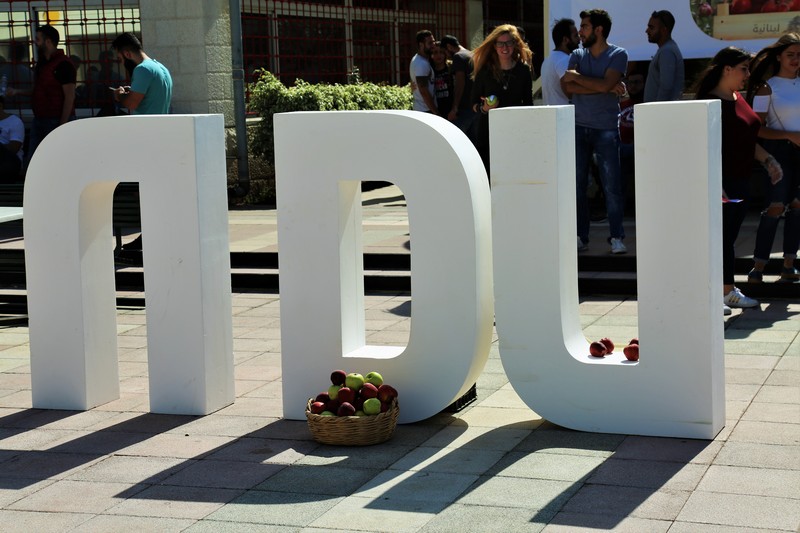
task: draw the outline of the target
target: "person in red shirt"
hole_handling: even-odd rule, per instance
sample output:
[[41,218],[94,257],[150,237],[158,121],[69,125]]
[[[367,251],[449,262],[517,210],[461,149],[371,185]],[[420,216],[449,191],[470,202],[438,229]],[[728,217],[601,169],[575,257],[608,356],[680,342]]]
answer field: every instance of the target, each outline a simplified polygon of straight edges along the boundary
[[722,156],[722,177],[723,273],[724,307],[725,314],[730,314],[730,307],[746,308],[759,306],[759,302],[746,296],[734,285],[735,242],[746,213],[754,158],[765,167],[773,183],[778,183],[784,174],[776,159],[757,143],[761,121],[740,93],[749,77],[749,66],[752,56],[749,52],[735,47],[727,47],[718,52],[695,85],[696,99],[717,99],[721,100]]

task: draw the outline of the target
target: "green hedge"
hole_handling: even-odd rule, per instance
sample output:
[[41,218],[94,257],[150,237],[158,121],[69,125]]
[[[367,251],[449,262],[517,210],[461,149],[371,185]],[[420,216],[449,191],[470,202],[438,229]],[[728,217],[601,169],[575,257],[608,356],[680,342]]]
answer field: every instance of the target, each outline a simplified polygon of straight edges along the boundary
[[311,84],[301,80],[296,81],[295,86],[287,88],[269,71],[261,70],[258,80],[249,86],[250,96],[249,108],[262,117],[252,139],[251,150],[271,163],[274,163],[274,148],[273,117],[275,113],[299,111],[362,110],[379,110],[383,109],[410,110],[412,106],[412,96],[409,86],[402,87],[369,83],[360,83],[345,85]]

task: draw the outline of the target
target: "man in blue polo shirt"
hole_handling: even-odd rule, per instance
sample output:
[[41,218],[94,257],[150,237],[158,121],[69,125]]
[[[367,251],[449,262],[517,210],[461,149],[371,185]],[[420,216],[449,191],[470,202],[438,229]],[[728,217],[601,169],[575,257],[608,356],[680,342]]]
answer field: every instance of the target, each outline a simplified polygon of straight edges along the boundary
[[143,50],[141,42],[134,34],[127,32],[118,36],[111,45],[124,62],[131,77],[131,87],[120,87],[114,90],[114,99],[124,107],[128,108],[132,114],[168,114],[171,102],[173,85],[171,76],[167,68],[156,60],[150,58]]
[[562,77],[562,87],[575,106],[576,140],[577,217],[578,251],[588,248],[590,219],[587,192],[589,167],[593,156],[596,160],[605,196],[610,232],[611,253],[618,254],[625,253],[623,221],[624,205],[624,192],[620,165],[618,119],[620,112],[619,95],[626,91],[621,81],[627,69],[628,55],[626,50],[607,42],[611,26],[611,18],[606,11],[597,9],[580,12],[581,21],[579,34],[583,47],[573,51],[569,58],[568,69]]

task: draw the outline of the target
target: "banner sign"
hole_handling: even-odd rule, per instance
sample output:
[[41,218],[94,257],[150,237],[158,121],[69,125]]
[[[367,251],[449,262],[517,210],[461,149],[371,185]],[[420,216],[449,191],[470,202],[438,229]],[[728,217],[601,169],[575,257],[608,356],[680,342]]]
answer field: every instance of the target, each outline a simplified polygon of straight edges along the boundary
[[[669,10],[677,20],[672,36],[678,44],[685,59],[713,57],[720,49],[729,46],[736,46],[755,53],[776,40],[781,35],[790,31],[800,32],[800,0],[662,0],[658,2],[632,2],[628,0],[609,0],[599,3],[594,0],[560,0],[549,2],[548,36],[554,21],[561,18],[573,18],[579,26],[579,15],[581,11],[596,8],[602,8],[609,12],[613,22],[609,41],[628,50],[630,61],[650,60],[657,50],[656,45],[648,42],[645,31],[649,17],[656,10]],[[547,49],[552,48],[552,43],[548,37]]]

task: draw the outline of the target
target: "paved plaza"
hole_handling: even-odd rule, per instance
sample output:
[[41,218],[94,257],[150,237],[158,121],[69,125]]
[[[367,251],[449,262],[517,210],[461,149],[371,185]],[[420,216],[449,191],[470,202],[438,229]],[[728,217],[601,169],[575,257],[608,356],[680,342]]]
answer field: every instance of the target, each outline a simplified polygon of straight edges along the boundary
[[[236,403],[205,417],[148,414],[147,324],[143,308],[119,308],[117,318],[121,398],[86,412],[31,409],[28,326],[22,321],[0,328],[0,530],[27,532],[72,531],[88,532],[151,531],[228,532],[241,531],[496,532],[561,531],[706,532],[798,531],[800,527],[800,302],[777,299],[725,318],[726,426],[713,441],[575,432],[553,425],[523,404],[510,385],[499,356],[496,335],[487,364],[477,382],[478,400],[457,413],[442,413],[426,421],[398,427],[391,441],[370,447],[331,447],[313,442],[305,422],[282,420],[280,302],[278,294],[236,293],[233,298]],[[637,302],[633,298],[581,296],[580,317],[587,338],[627,339],[637,335]],[[402,345],[408,341],[411,297],[402,293],[365,296],[368,343]],[[401,202],[384,191],[365,201],[365,248],[389,252],[406,249],[408,225],[399,212]],[[274,210],[231,211],[231,251],[275,251]],[[328,386],[329,368],[319,368],[320,391]],[[615,397],[597,398],[598,405],[613,405]],[[3,246],[21,246],[20,240],[11,239]],[[682,349],[678,331],[674,349]]]

